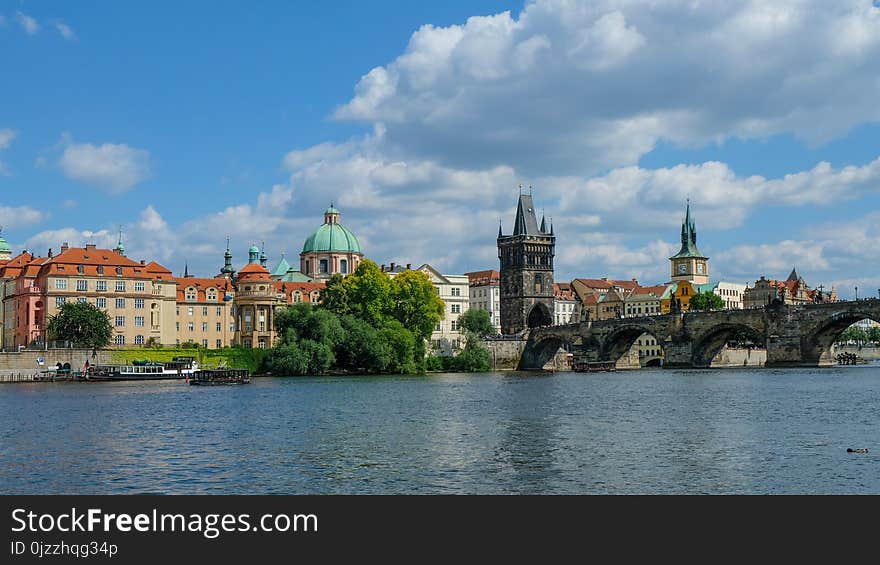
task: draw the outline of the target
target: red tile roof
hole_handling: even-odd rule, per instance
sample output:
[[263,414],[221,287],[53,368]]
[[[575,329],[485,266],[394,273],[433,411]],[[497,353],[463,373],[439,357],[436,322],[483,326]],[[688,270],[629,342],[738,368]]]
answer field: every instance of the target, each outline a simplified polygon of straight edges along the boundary
[[500,273],[495,270],[483,270],[464,274],[469,278],[469,286],[484,286],[500,283]]

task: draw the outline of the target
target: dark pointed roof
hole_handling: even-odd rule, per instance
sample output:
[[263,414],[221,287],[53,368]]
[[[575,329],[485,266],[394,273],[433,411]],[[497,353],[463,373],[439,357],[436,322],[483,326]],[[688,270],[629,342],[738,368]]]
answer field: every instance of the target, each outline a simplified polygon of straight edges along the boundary
[[788,277],[787,281],[796,281],[800,280],[800,276],[798,274],[795,266]]
[[706,259],[706,257],[700,253],[696,245],[697,239],[697,233],[694,220],[691,218],[689,201],[686,210],[686,215],[682,225],[681,236],[681,241],[682,245],[680,251],[670,259],[690,257]]
[[543,235],[538,226],[532,196],[530,195],[520,194],[515,221],[514,230],[512,235]]

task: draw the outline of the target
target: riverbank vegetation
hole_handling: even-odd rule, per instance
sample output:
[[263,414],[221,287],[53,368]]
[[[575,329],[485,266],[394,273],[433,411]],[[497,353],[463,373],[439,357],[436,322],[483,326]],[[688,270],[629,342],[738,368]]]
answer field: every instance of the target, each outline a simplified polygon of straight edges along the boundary
[[[438,323],[444,318],[445,305],[427,275],[420,271],[407,270],[392,278],[371,261],[363,260],[354,273],[344,277],[335,274],[321,293],[321,304],[299,303],[277,312],[275,321],[280,340],[269,352],[264,363],[265,372],[276,375],[318,375],[330,373],[370,374],[415,374],[437,366],[435,358],[426,356],[426,344]],[[463,351],[453,358],[454,370],[488,370],[488,352],[479,340],[468,335]],[[473,326],[484,332],[485,326]]]
[[110,350],[110,359],[113,364],[129,365],[134,361],[148,360],[158,362],[170,362],[176,357],[194,357],[201,367],[212,368],[223,366],[233,368],[246,368],[252,373],[259,373],[265,359],[269,354],[268,350],[253,348],[227,347],[219,349],[211,349],[181,345],[177,347],[150,347],[115,349]]

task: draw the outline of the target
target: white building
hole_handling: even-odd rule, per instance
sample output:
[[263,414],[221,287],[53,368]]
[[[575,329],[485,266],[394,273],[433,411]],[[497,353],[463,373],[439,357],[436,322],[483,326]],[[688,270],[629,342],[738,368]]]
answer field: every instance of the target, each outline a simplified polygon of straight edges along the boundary
[[465,273],[469,281],[469,307],[472,309],[484,310],[489,314],[490,320],[496,333],[500,333],[500,273],[495,270],[486,270],[468,273]]
[[725,304],[725,309],[744,309],[744,296],[747,285],[738,283],[726,282],[717,282],[712,292],[722,298]]
[[580,318],[579,313],[578,302],[570,283],[554,283],[554,321],[555,325],[562,325],[574,323],[578,323]]
[[[469,309],[469,281],[467,275],[454,275],[442,274],[427,263],[415,269],[425,273],[434,286],[438,294],[445,303],[445,317],[437,325],[431,337],[430,353],[444,355],[450,355],[461,349],[464,345],[464,337],[459,328],[458,323],[459,317]],[[392,277],[411,268],[409,263],[405,268],[392,262],[389,267],[382,265],[382,270]]]

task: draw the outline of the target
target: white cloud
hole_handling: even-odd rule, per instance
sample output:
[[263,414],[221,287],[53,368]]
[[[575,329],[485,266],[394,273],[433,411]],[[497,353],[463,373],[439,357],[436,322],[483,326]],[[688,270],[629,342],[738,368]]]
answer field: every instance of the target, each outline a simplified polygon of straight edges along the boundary
[[71,40],[76,39],[76,35],[72,28],[61,20],[55,22],[55,27],[58,32],[63,38],[67,40]]
[[364,122],[385,129],[381,149],[390,156],[422,159],[469,170],[508,164],[533,177],[566,174],[588,175],[615,167],[633,165],[661,139],[687,145],[710,143],[730,137],[757,138],[788,132],[815,144],[838,136],[858,124],[880,120],[880,107],[875,102],[880,61],[880,10],[867,0],[767,2],[617,1],[572,2],[565,0],[535,0],[515,17],[508,13],[470,18],[464,24],[445,27],[423,26],[413,34],[405,51],[390,63],[370,70],[355,87],[354,97],[335,112],[336,118]]
[[47,218],[48,214],[28,206],[11,207],[9,206],[0,206],[0,225],[4,228],[16,228],[30,225],[38,223]]
[[[17,134],[13,129],[5,128],[0,130],[0,151],[1,151],[9,147]],[[0,160],[0,176],[9,176],[9,172],[5,164]]]
[[66,176],[75,180],[100,187],[113,194],[125,192],[150,176],[150,160],[148,151],[131,147],[125,144],[116,144],[106,143],[99,146],[88,143],[76,144],[71,142],[65,149],[59,161],[59,165]]
[[19,23],[26,33],[30,35],[33,35],[39,32],[40,26],[38,22],[33,18],[27,15],[20,11],[18,11],[16,16]]

